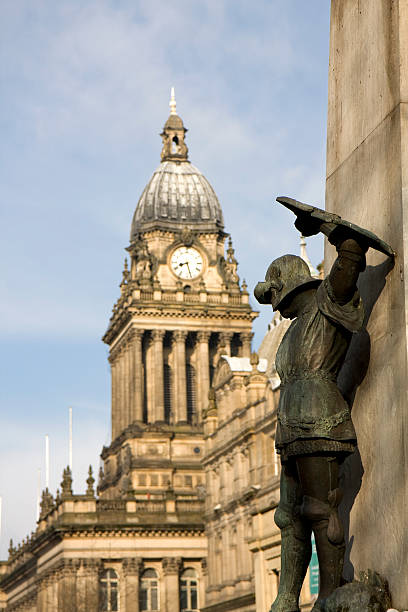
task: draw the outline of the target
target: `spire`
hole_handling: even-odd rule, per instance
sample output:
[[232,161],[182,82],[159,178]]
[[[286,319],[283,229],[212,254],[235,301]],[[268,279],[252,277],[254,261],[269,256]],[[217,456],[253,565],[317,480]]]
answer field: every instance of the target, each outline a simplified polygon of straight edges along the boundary
[[161,135],[163,142],[163,146],[161,154],[161,161],[174,161],[178,162],[183,161],[188,161],[188,149],[184,141],[186,131],[188,130],[184,127],[182,120],[177,113],[174,87],[171,88],[171,96],[169,104],[170,108],[170,114],[165,124]]
[[319,273],[313,266],[306,250],[306,243],[305,239],[303,235],[301,235],[300,242],[300,257],[305,261],[309,268],[311,276],[315,278],[319,278]]
[[170,110],[170,115],[177,115],[176,108],[175,90],[173,86],[171,89],[171,95],[169,104]]

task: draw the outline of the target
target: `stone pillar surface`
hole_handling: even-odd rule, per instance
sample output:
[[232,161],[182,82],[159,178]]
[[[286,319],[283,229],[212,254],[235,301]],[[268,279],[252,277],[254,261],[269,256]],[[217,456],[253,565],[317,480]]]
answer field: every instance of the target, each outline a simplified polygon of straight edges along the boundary
[[179,582],[179,576],[182,563],[181,559],[172,557],[164,557],[162,563],[165,583],[166,603],[165,612],[180,612]]
[[250,358],[251,354],[251,345],[252,339],[254,334],[251,332],[244,332],[240,334],[240,336],[242,344],[242,356],[245,357]]
[[115,424],[116,416],[116,400],[115,396],[116,390],[116,364],[114,360],[110,357],[109,359],[111,367],[111,431],[112,441],[116,435],[116,428]]
[[133,352],[133,369],[131,375],[134,381],[133,386],[133,391],[131,413],[132,422],[135,421],[143,421],[143,374],[142,351],[142,346],[143,330],[134,330],[132,350]]
[[118,413],[118,427],[117,436],[123,431],[125,424],[125,397],[126,393],[125,378],[125,351],[122,347],[118,360],[118,367],[119,375],[118,373],[119,383],[119,390]]
[[58,584],[58,612],[76,612],[76,581],[77,561],[69,559],[65,561],[60,573],[60,578]]
[[[377,0],[373,3],[354,0],[332,0],[331,12],[328,125],[327,137],[326,209],[374,232],[391,245],[397,254],[393,270],[386,256],[372,250],[368,251],[366,271],[360,277],[359,287],[365,303],[368,318],[367,331],[355,336],[339,380],[345,394],[352,399],[352,416],[358,438],[359,453],[347,460],[344,469],[347,492],[341,507],[348,537],[348,550],[346,554],[345,574],[348,579],[369,567],[388,579],[395,608],[408,610],[408,487],[406,477],[408,470],[408,376],[407,369],[408,267],[408,0]],[[325,255],[326,274],[335,256],[335,249],[328,244]]]
[[139,612],[139,585],[140,575],[143,563],[141,558],[131,558],[129,559],[125,559],[122,564],[125,583],[125,608],[126,612]]
[[122,429],[124,429],[129,425],[130,421],[131,391],[130,379],[131,373],[131,351],[130,344],[127,342],[124,349],[124,397],[123,424]]
[[154,393],[154,368],[153,341],[152,336],[148,336],[146,343],[146,349],[145,362],[146,366],[145,379],[145,387],[147,411],[147,423],[153,423],[155,419],[154,417],[155,415],[154,404],[155,400]]
[[204,411],[206,410],[208,403],[208,396],[210,384],[209,359],[209,341],[211,333],[208,331],[200,331],[197,336],[199,346],[198,349],[199,383],[199,387],[197,390],[197,396],[199,399],[199,422],[202,421]]
[[154,346],[154,386],[155,408],[155,413],[154,422],[164,422],[164,375],[163,371],[164,367],[163,354],[163,346],[164,330],[153,330],[152,334]]
[[220,338],[219,345],[221,350],[221,354],[224,354],[230,356],[231,354],[231,341],[233,336],[233,332],[223,332],[220,334]]
[[185,345],[187,334],[187,332],[183,330],[176,330],[173,334],[175,345],[175,396],[176,418],[176,422],[187,422],[187,401],[186,378],[186,354]]

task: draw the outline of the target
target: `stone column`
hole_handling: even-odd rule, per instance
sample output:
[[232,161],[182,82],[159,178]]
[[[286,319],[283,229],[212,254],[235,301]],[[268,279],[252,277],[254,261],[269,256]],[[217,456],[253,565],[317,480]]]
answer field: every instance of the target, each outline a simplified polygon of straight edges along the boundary
[[231,341],[233,336],[233,332],[221,332],[219,340],[220,354],[224,354],[230,356],[231,354]]
[[63,561],[63,566],[61,570],[58,586],[58,612],[76,612],[76,574],[79,563],[76,560],[68,559]]
[[99,590],[99,571],[102,563],[98,560],[90,559],[82,559],[80,568],[77,573],[76,590],[76,612],[98,612]]
[[162,563],[164,577],[166,598],[165,606],[165,612],[180,612],[180,603],[179,580],[180,571],[182,566],[182,561],[180,558],[170,557],[164,557]]
[[147,339],[145,347],[146,352],[145,357],[145,391],[146,395],[147,417],[147,423],[153,423],[155,419],[155,415],[154,404],[155,400],[154,393],[154,387],[155,383],[154,378],[154,370],[153,347],[153,342],[151,334]]
[[109,359],[111,367],[111,432],[112,440],[114,440],[117,434],[117,408],[118,410],[117,402],[117,362],[111,355]]
[[121,595],[124,590],[125,598],[125,606],[121,605],[121,610],[122,608],[128,612],[139,612],[139,583],[141,570],[143,566],[142,558],[131,558],[123,560],[122,564],[124,581],[124,589],[121,589]]
[[155,412],[154,422],[164,422],[164,375],[163,370],[164,366],[163,357],[163,340],[165,332],[164,330],[153,330],[152,334],[153,338],[154,364],[154,395],[155,401],[154,414]]
[[245,357],[250,358],[251,354],[251,345],[252,339],[254,334],[251,332],[242,332],[244,333],[240,333],[240,337],[242,344],[242,356]]
[[118,389],[119,393],[118,404],[118,427],[117,436],[123,431],[124,427],[125,420],[124,416],[125,398],[125,374],[124,369],[125,365],[124,352],[123,346],[118,357]]
[[208,331],[201,331],[197,333],[198,346],[198,365],[199,375],[198,379],[199,383],[199,388],[197,389],[198,407],[199,412],[197,421],[202,422],[203,414],[207,407],[208,403],[208,395],[210,383],[209,380],[210,375],[209,370],[209,340],[211,333]]
[[185,343],[187,335],[187,332],[183,330],[178,330],[172,333],[175,343],[175,396],[176,418],[176,422],[187,422],[187,400],[186,377],[186,358]]
[[143,419],[143,376],[142,353],[142,346],[143,330],[134,330],[132,349],[132,365],[131,376],[133,379],[133,386],[132,384],[133,394],[131,400],[131,421],[137,421],[141,422]]
[[[327,138],[326,209],[374,232],[391,245],[397,253],[394,268],[385,256],[370,249],[367,254],[367,270],[360,276],[359,288],[365,304],[368,319],[367,332],[354,336],[339,382],[349,397],[353,397],[352,416],[357,434],[359,451],[344,465],[346,497],[341,507],[352,508],[349,516],[345,515],[350,547],[346,553],[345,578],[371,567],[388,580],[395,608],[400,610],[408,607],[408,490],[403,475],[408,473],[408,425],[407,397],[408,393],[407,353],[408,345],[408,4],[407,0],[378,0],[374,3],[355,0],[331,0],[328,125]],[[325,262],[326,274],[336,255],[335,249],[327,244]]]
[[122,429],[125,429],[130,423],[131,415],[130,417],[131,395],[131,387],[130,383],[131,369],[131,349],[128,340],[124,348],[124,414],[124,418],[123,425]]

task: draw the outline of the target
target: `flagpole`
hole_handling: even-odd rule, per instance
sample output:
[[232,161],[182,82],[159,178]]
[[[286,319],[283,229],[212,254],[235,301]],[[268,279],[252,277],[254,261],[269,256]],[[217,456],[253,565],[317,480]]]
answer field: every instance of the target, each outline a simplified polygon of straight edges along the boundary
[[69,466],[72,474],[73,466],[73,420],[72,407],[69,407]]

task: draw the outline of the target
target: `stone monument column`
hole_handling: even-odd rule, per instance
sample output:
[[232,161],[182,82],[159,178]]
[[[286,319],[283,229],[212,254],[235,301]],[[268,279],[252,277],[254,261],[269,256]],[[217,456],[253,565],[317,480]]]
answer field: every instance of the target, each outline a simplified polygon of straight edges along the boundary
[[182,565],[182,561],[180,558],[170,557],[164,557],[162,563],[165,583],[166,601],[166,612],[180,612],[179,578],[180,570]]
[[198,352],[199,380],[199,385],[197,396],[199,399],[199,421],[202,420],[204,411],[208,404],[208,395],[210,383],[209,378],[209,340],[211,333],[208,331],[200,331],[197,335],[198,345],[199,343]]
[[123,560],[122,564],[125,583],[125,596],[126,612],[139,612],[139,583],[141,570],[143,566],[143,562],[141,558],[131,558]]
[[[348,579],[369,567],[388,579],[395,609],[408,609],[408,487],[406,481],[408,470],[408,379],[407,364],[408,274],[408,0],[377,0],[373,3],[354,0],[332,0],[331,9],[326,195],[326,209],[374,232],[393,247],[397,254],[393,270],[385,256],[371,249],[368,253],[366,270],[361,276],[359,287],[368,312],[367,334],[362,333],[352,341],[363,357],[356,365],[352,344],[339,381],[348,397],[352,398],[352,417],[357,432],[359,452],[345,464],[345,489],[349,491],[342,505],[349,542],[344,573]],[[325,254],[325,267],[328,272],[336,253],[330,245]]]
[[134,381],[132,403],[131,413],[132,415],[132,421],[143,421],[143,374],[142,351],[143,330],[134,330],[133,339],[133,344],[132,348],[133,352],[133,370],[132,374]]
[[164,366],[163,357],[163,346],[164,330],[153,330],[152,334],[154,347],[154,371],[153,375],[154,379],[154,392],[155,404],[154,411],[155,409],[154,422],[164,422],[164,377],[163,370]]
[[183,330],[178,330],[173,333],[175,344],[175,394],[176,416],[176,422],[187,422],[187,402],[186,379],[186,354],[185,345],[187,334],[187,332]]

